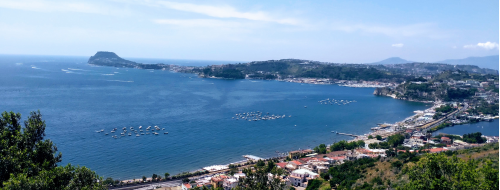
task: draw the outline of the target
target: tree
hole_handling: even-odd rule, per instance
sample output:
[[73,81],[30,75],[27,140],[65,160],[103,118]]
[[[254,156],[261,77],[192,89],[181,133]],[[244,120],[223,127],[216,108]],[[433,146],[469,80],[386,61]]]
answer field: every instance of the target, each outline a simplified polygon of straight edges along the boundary
[[420,159],[416,164],[405,169],[405,172],[408,174],[410,182],[405,185],[404,189],[499,189],[498,169],[491,167],[491,162],[488,162],[480,168],[477,160],[471,159],[465,161],[455,156],[449,158],[444,154],[428,154],[427,156]]
[[373,137],[374,136],[370,135],[369,134],[368,139],[373,139]]
[[9,189],[104,189],[101,178],[93,171],[85,167],[75,167],[70,164],[63,167],[57,165],[61,160],[62,154],[57,152],[57,148],[52,141],[48,139],[44,140],[46,126],[39,111],[35,112],[31,112],[29,117],[24,123],[24,127],[20,125],[21,114],[10,112],[3,112],[0,120],[0,188]]
[[183,184],[184,183],[186,183],[190,182],[190,179],[189,178],[186,178],[182,179]]
[[171,175],[169,173],[165,173],[165,175],[164,173],[165,179],[169,179],[167,178]]
[[274,175],[272,176],[274,177],[269,177],[267,172],[263,169],[262,168],[258,168],[254,171],[250,169],[245,169],[244,168],[243,173],[247,174],[245,178],[239,178],[239,182],[237,188],[234,189],[249,190],[280,190],[284,189],[285,185],[278,176]]
[[147,178],[145,177],[147,176],[142,176],[143,182],[145,182]]
[[376,135],[376,139],[378,140],[382,140],[382,137],[380,135]]
[[157,174],[153,174],[152,177],[152,181],[157,180],[155,179],[159,176]]

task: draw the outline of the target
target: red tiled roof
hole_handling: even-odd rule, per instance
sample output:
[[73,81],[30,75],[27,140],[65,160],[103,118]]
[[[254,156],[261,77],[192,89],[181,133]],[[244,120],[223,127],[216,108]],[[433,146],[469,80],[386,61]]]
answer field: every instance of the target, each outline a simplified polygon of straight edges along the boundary
[[302,165],[302,163],[296,160],[292,160],[294,161],[289,161],[296,164],[297,165]]
[[288,164],[285,162],[281,162],[283,163],[277,163],[275,164],[281,168],[286,168],[284,167]]
[[187,183],[183,185],[187,188],[191,188],[191,185],[188,183]]
[[441,151],[446,151],[446,149],[442,148],[436,148],[428,150],[432,153],[443,152]]
[[447,137],[441,137],[441,140],[449,140],[451,138]]
[[334,160],[342,160],[346,158],[345,156],[341,156],[337,157],[328,157]]
[[364,153],[369,153],[373,151],[371,151],[366,149],[360,148],[358,149],[356,149],[356,151]]

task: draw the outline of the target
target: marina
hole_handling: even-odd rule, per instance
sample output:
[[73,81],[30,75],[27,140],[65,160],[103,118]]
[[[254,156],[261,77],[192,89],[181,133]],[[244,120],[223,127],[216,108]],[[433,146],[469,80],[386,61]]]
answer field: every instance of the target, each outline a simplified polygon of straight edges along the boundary
[[348,100],[339,100],[327,98],[328,99],[321,100],[317,102],[323,105],[336,105],[340,106],[347,105],[351,103],[358,102],[355,100],[350,101]]
[[269,112],[265,113],[265,114],[259,111],[255,111],[257,112],[250,112],[238,113],[233,117],[231,119],[247,121],[257,121],[264,120],[264,121],[268,120],[272,120],[284,118],[289,118],[293,116],[289,115],[278,115],[270,114]]
[[[138,128],[139,130],[134,129],[134,127],[130,127],[129,129],[130,131],[127,130],[127,127],[123,127],[122,130],[122,132],[120,132],[120,135],[113,135],[111,136],[112,138],[117,139],[128,136],[132,136],[132,133],[134,133],[136,137],[139,137],[143,135],[149,135],[150,133],[150,132],[143,133],[142,126],[139,126]],[[147,131],[151,131],[151,135],[152,134],[155,135],[159,135],[159,133],[158,132],[154,132],[155,130],[158,131],[165,130],[165,128],[161,128],[157,126],[149,126],[144,130]],[[113,128],[110,132],[110,133],[114,133],[118,131],[118,129],[117,128]],[[102,130],[97,130],[96,133],[100,133],[104,132],[104,129],[100,129]],[[164,132],[163,134],[168,134],[168,132]],[[108,135],[108,133],[105,133],[105,135]],[[128,135],[127,133],[128,131]]]

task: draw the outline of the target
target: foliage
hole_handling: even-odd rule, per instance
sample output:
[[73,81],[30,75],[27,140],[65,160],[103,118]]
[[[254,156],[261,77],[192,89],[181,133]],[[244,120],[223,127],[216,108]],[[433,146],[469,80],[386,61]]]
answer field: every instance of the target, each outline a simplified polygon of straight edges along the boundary
[[380,135],[376,135],[375,139],[376,138],[378,140],[382,140],[382,137]]
[[486,138],[482,137],[481,138],[482,134],[481,132],[477,132],[475,133],[464,134],[463,137],[463,141],[469,143],[484,143],[486,142]]
[[320,145],[314,148],[313,150],[317,153],[321,154],[325,154],[327,152],[326,145],[324,144],[320,144]]
[[51,140],[44,140],[46,126],[39,111],[37,112],[31,112],[29,117],[24,123],[24,127],[20,125],[21,116],[19,113],[7,112],[3,112],[0,121],[0,187],[7,189],[103,189],[102,184],[97,180],[102,181],[102,178],[86,167],[75,167],[70,164],[66,166],[57,166],[57,163],[61,162],[61,153],[57,153],[57,148]]
[[435,108],[436,113],[437,112],[448,113],[454,110],[453,109],[450,105],[443,105],[438,108]]
[[330,187],[339,187],[336,189],[349,189],[358,179],[363,177],[362,172],[365,168],[369,167],[373,167],[377,159],[367,158],[364,158],[353,161],[348,161],[343,164],[336,166],[330,168],[328,172],[331,176],[330,181]]
[[322,183],[323,182],[317,179],[311,179],[313,180],[309,180],[308,183],[306,190],[315,190],[319,189],[320,185],[321,186]]
[[344,140],[337,142],[331,145],[330,148],[331,151],[349,150],[355,149],[357,148],[365,145],[364,141],[356,141],[348,142]]
[[444,99],[446,100],[463,99],[465,99],[475,95],[475,92],[477,92],[477,89],[473,88],[465,90],[459,89],[453,89],[451,88],[447,90],[447,98]]
[[454,156],[450,159],[443,153],[439,154],[428,154],[415,164],[404,169],[404,171],[409,177],[409,182],[402,189],[499,189],[498,169],[492,166],[491,161],[487,161],[480,166],[478,161],[473,159],[469,159],[466,161]]
[[264,168],[258,168],[254,171],[251,169],[246,168],[242,172],[246,174],[246,178],[239,178],[239,182],[237,187],[233,189],[240,190],[280,190],[284,189],[285,185],[278,176],[274,175],[272,176],[274,177],[268,177],[268,174]]

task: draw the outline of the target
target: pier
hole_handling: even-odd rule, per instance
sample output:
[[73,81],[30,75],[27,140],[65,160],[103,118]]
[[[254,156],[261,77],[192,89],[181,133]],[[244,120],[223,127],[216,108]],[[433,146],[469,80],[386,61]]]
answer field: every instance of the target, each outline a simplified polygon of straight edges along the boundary
[[256,157],[258,156],[249,155],[245,155],[242,157],[244,157],[250,160],[256,160],[254,161],[262,160],[266,160],[264,158]]
[[[351,134],[345,133],[343,133],[335,132],[336,134],[350,136],[354,137],[358,137],[358,135]],[[333,131],[332,130],[332,132],[333,132]]]

